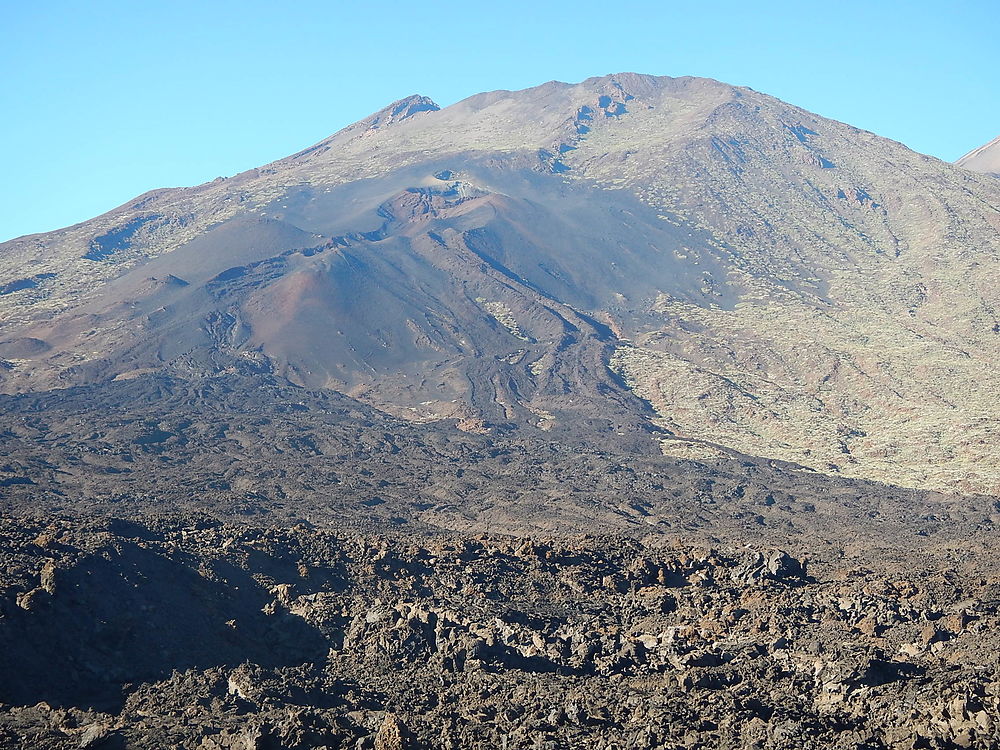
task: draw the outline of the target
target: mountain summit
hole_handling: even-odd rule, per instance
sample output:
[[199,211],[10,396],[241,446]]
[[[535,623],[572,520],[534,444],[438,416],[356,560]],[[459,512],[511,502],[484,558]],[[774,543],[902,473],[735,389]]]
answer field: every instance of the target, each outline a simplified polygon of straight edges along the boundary
[[324,152],[334,145],[384,129],[420,113],[437,111],[441,108],[430,99],[421,95],[411,95],[393,103],[364,119],[347,127],[318,143],[290,157],[291,160],[300,159],[310,155],[317,155]]
[[463,429],[484,432],[526,429],[613,440],[682,457],[704,457],[730,451],[793,462],[815,470],[913,487],[989,490],[1000,488],[1000,470],[995,466],[1000,308],[993,279],[1000,268],[1000,183],[754,91],[700,78],[665,78],[628,73],[477,95],[442,109],[423,96],[410,96],[286,159],[199,187],[153,191],[89,222],[0,245],[0,350],[3,391],[18,392],[161,375],[184,379],[218,374],[267,373],[293,384],[339,392],[413,421],[453,420]]
[[957,165],[976,172],[1000,176],[1000,135],[990,142],[971,151],[956,161]]

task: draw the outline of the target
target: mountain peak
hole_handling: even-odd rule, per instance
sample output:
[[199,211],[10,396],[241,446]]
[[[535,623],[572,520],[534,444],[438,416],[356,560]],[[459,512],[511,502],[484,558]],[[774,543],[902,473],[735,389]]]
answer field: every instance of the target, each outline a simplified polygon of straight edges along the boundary
[[392,126],[421,113],[439,111],[441,107],[428,97],[416,93],[394,102],[361,120],[352,124],[312,146],[289,157],[286,161],[294,161],[306,156],[318,154],[328,150],[333,143],[349,140]]
[[989,174],[1000,174],[1000,135],[991,141],[969,152],[956,161],[955,164],[972,171]]
[[439,110],[440,106],[426,96],[414,94],[394,102],[358,123],[359,126],[368,126],[364,129],[376,129],[402,121],[418,113]]
[[638,96],[662,88],[669,83],[678,79],[664,76],[657,76],[626,71],[587,79],[578,85],[585,87],[598,88],[610,86],[618,89],[629,95]]

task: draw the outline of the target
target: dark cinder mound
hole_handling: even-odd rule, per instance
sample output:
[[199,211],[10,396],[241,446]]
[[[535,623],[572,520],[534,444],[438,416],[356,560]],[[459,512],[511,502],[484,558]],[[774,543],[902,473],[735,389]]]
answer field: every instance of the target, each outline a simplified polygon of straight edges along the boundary
[[[585,410],[593,417],[630,411],[635,423],[646,408],[606,371],[615,334],[609,325],[648,328],[654,323],[649,310],[660,293],[701,303],[732,305],[735,295],[710,291],[705,279],[724,276],[725,268],[698,234],[674,228],[626,191],[606,191],[545,178],[517,163],[492,162],[487,166],[459,160],[463,179],[440,179],[442,161],[334,190],[300,189],[281,199],[282,219],[238,216],[215,226],[172,252],[141,265],[103,288],[98,298],[77,315],[46,329],[46,336],[66,347],[97,325],[119,329],[112,356],[87,365],[89,379],[163,367],[165,361],[205,362],[247,356],[295,384],[369,394],[367,398],[425,416],[474,416],[491,423],[538,421],[538,408]],[[699,265],[676,259],[678,247],[701,242]],[[339,209],[346,203],[352,207],[348,222]],[[335,235],[351,226],[369,229]],[[574,407],[562,394],[573,391]]]

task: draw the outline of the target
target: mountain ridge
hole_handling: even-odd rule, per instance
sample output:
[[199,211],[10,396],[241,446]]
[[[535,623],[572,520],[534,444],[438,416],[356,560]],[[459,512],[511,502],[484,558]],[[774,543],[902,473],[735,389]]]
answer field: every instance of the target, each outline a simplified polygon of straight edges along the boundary
[[1000,176],[1000,135],[991,141],[970,151],[957,160],[954,164],[973,171]]

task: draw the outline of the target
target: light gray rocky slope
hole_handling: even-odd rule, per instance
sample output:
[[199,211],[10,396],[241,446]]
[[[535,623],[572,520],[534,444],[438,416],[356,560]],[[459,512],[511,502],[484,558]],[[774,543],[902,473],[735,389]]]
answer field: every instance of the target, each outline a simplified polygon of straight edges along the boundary
[[1000,176],[1000,136],[987,143],[969,152],[955,162],[959,166],[977,172]]

